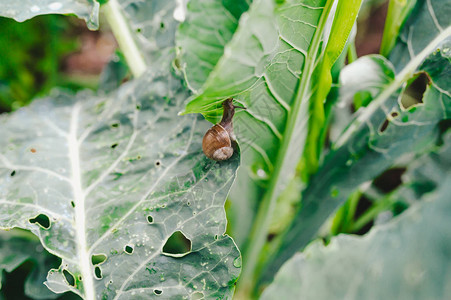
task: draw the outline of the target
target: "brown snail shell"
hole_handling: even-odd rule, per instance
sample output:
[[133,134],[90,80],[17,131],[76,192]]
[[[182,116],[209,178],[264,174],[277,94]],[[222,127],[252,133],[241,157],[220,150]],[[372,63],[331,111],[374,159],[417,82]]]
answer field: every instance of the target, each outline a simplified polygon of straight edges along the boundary
[[211,159],[218,161],[226,160],[230,158],[233,154],[233,150],[229,134],[220,124],[216,124],[206,132],[203,139],[202,146],[203,151],[206,156]]
[[236,139],[233,130],[232,118],[233,118],[236,106],[233,105],[233,99],[229,98],[223,102],[224,111],[223,116],[221,122],[215,125],[207,131],[203,138],[202,147],[204,154],[209,158],[216,161],[220,161],[229,159],[233,154],[233,144]]

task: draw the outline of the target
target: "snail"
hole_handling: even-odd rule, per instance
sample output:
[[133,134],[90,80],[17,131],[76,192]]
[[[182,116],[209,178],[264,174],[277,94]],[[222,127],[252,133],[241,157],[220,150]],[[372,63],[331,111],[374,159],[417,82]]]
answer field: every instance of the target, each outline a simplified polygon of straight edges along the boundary
[[233,98],[227,98],[222,104],[224,109],[222,119],[219,123],[213,126],[208,130],[204,136],[202,143],[202,148],[205,155],[209,158],[216,161],[221,161],[229,159],[233,155],[234,149],[233,145],[236,141],[236,137],[233,131],[232,119],[234,115],[236,108],[240,108],[245,109],[244,107],[234,106],[233,103]]

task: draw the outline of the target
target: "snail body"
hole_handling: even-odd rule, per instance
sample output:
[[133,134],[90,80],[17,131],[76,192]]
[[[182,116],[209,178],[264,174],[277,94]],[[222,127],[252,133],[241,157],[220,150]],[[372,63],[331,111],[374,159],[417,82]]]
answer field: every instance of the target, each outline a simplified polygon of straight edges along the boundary
[[234,149],[233,145],[236,140],[235,134],[233,132],[233,128],[232,119],[234,115],[236,106],[233,105],[233,99],[229,98],[223,102],[224,109],[223,116],[221,122],[215,125],[208,130],[204,136],[202,144],[202,148],[205,155],[209,158],[216,161],[221,161],[229,159],[233,155]]

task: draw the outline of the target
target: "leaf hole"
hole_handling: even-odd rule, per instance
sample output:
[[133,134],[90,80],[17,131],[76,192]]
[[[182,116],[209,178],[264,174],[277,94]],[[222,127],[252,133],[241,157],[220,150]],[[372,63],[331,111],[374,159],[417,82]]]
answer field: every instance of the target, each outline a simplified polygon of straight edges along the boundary
[[124,250],[126,253],[131,255],[133,253],[134,249],[131,245],[126,245],[124,249]]
[[192,245],[191,240],[190,240],[180,231],[176,231],[168,239],[163,247],[163,254],[169,256],[177,257],[181,257],[191,252]]
[[424,71],[416,74],[410,79],[407,82],[406,87],[400,96],[400,104],[402,108],[406,110],[410,107],[423,104],[423,97],[427,87],[431,84],[431,79],[429,75]]
[[164,292],[163,291],[158,289],[154,289],[153,291],[155,295],[160,295]]
[[100,267],[98,266],[96,266],[94,270],[94,272],[96,279],[100,279],[104,278],[102,276],[102,272]]
[[96,254],[91,256],[91,260],[93,265],[99,265],[105,262],[107,258],[107,256],[103,254]]
[[43,214],[40,214],[34,218],[30,219],[29,218],[29,222],[33,224],[37,224],[39,226],[44,229],[49,229],[51,224],[50,221],[49,217]]
[[118,143],[115,143],[111,145],[111,148],[114,149],[118,146]]
[[81,275],[78,275],[78,280],[81,281],[83,280]]
[[64,269],[63,268],[63,272],[62,270],[64,276],[67,283],[68,284],[73,287],[75,287],[75,278],[68,270]]
[[149,224],[153,224],[153,220],[154,221],[152,216],[148,215],[150,216],[147,216],[147,221]]
[[14,169],[10,174],[11,177],[15,176],[16,172]]
[[157,167],[161,165],[161,161],[157,160],[155,163],[155,167],[156,165]]
[[402,184],[402,176],[405,172],[407,168],[398,167],[394,167],[396,168],[392,168],[385,171],[376,178],[374,179],[373,184],[376,188],[385,193],[388,193],[394,190]]
[[379,132],[382,133],[388,128],[389,122],[398,116],[400,114],[397,112],[392,112],[390,115],[390,117],[387,117],[380,127]]

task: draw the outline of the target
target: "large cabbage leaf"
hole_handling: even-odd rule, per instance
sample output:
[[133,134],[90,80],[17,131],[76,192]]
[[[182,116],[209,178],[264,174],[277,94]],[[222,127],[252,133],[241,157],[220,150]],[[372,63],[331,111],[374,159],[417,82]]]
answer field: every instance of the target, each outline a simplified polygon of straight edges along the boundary
[[[48,98],[34,101],[32,105],[0,118],[1,129],[0,152],[0,228],[20,227],[31,231],[38,236],[46,250],[63,259],[60,268],[49,273],[46,285],[55,292],[73,291],[86,299],[102,298],[115,299],[146,299],[153,295],[168,297],[196,296],[215,297],[230,297],[240,270],[240,255],[232,239],[224,235],[226,224],[224,202],[239,163],[238,152],[227,162],[216,163],[207,159],[201,151],[201,140],[209,124],[193,116],[176,116],[187,96],[180,79],[165,74],[144,74],[140,79],[126,84],[115,93],[100,97],[84,91],[75,96],[56,90]],[[183,242],[181,246],[173,246],[176,240]]]

